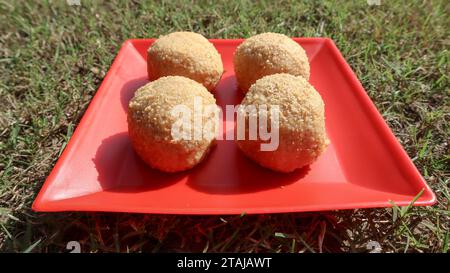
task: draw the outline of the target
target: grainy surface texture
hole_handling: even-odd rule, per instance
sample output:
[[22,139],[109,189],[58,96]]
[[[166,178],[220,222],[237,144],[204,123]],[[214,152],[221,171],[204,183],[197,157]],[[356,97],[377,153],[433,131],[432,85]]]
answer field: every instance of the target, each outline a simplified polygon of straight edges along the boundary
[[[83,252],[235,251],[244,252],[368,252],[368,246],[379,244],[382,252],[448,252],[450,232],[449,183],[449,43],[450,7],[446,1],[380,1],[381,5],[368,5],[366,1],[321,1],[300,2],[200,1],[182,3],[138,1],[80,1],[80,6],[70,6],[64,1],[0,1],[0,123],[0,250],[14,252],[63,252],[68,241],[79,241]],[[270,215],[206,216],[137,215],[101,213],[35,213],[30,210],[31,203],[73,132],[124,40],[131,38],[150,38],[181,30],[198,32],[209,38],[246,38],[261,32],[279,32],[291,37],[310,36],[325,36],[333,39],[385,119],[437,196],[437,204],[432,207],[415,207],[312,213],[299,213]]]
[[[247,119],[259,119],[265,114],[261,112],[262,106],[267,108],[267,124],[276,124],[279,137],[272,145],[258,137],[256,141],[248,138],[237,141],[238,147],[249,157],[263,166],[279,172],[291,172],[314,162],[327,146],[330,140],[326,137],[324,103],[319,93],[302,77],[284,73],[268,75],[256,81],[250,88],[241,104],[245,107],[255,107],[253,111],[245,111]],[[277,115],[273,106],[278,106]],[[271,126],[270,131],[276,130]],[[273,123],[276,119],[278,123]],[[248,125],[245,130],[249,130]],[[266,147],[260,145],[264,143]]]
[[149,78],[153,80],[163,76],[175,75],[188,77],[204,85],[208,90],[212,91],[219,81],[223,73],[223,66],[220,55],[212,44],[204,37],[198,33],[190,32],[173,32],[158,38],[148,50],[148,70]]
[[262,33],[248,38],[241,44],[237,47],[234,57],[234,68],[237,81],[241,91],[246,92],[255,81],[267,75],[278,73],[288,73],[294,75],[301,76],[308,80],[310,75],[310,68],[307,55],[301,46],[285,35],[277,33]]
[[[214,141],[214,125],[209,132],[203,134],[202,126],[195,126],[194,115],[195,107],[202,109],[208,107],[213,107],[218,110],[215,99],[203,85],[188,78],[179,76],[166,76],[153,81],[138,89],[129,104],[127,120],[128,124],[128,132],[136,152],[149,166],[167,172],[175,172],[190,169],[202,161],[207,155]],[[215,117],[214,112],[210,111],[200,117],[203,124],[215,124]]]

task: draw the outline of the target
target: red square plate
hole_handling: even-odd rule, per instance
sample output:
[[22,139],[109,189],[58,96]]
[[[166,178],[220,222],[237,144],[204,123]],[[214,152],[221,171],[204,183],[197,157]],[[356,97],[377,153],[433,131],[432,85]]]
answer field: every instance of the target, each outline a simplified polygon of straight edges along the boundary
[[[435,201],[435,196],[385,123],[359,82],[332,41],[325,38],[296,38],[295,40],[305,48],[311,64],[311,83],[324,98],[326,114],[326,125],[331,144],[323,155],[311,166],[290,174],[280,174],[264,169],[246,158],[240,153],[233,141],[218,141],[217,145],[200,165],[191,170],[176,174],[166,174],[150,169],[135,154],[128,138],[126,116],[128,103],[136,89],[147,82],[146,50],[154,39],[134,40],[126,41],[59,160],[47,179],[33,205],[35,211],[100,211],[187,214],[216,214],[271,213],[381,207],[390,206],[392,201],[399,205],[408,205],[420,191],[425,190],[414,205],[432,205]],[[233,52],[243,40],[211,40],[222,56],[225,72],[215,92],[215,96],[219,105],[238,104],[242,98],[236,86],[232,60]]]

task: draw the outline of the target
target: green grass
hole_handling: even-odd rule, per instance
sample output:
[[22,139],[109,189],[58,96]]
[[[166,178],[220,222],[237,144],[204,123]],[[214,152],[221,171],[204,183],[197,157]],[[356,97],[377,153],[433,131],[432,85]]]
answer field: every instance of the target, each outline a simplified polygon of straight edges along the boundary
[[[311,1],[307,3],[262,1],[252,5],[249,1],[160,3],[129,1],[81,2],[81,7],[69,6],[63,1],[0,1],[0,142],[0,251],[35,252],[64,252],[68,241],[79,240],[84,252],[144,251],[149,252],[174,251],[305,252],[367,251],[368,241],[379,241],[384,252],[448,252],[450,227],[449,156],[449,45],[450,7],[446,1],[382,1],[381,6],[368,6],[365,0],[355,3]],[[328,36],[334,40],[397,137],[437,195],[438,202],[435,206],[343,211],[335,212],[229,216],[190,216],[78,213],[37,214],[30,210],[31,203],[66,144],[124,40],[131,38],[156,37],[177,30],[192,30],[211,38],[240,38],[267,31],[284,33],[290,36]]]

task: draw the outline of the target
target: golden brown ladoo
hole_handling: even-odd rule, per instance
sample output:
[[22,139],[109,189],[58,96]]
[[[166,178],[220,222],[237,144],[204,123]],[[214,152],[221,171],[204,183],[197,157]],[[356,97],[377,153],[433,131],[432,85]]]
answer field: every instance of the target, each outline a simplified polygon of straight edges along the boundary
[[211,92],[219,81],[223,73],[223,65],[220,55],[216,49],[206,38],[199,34],[191,32],[174,32],[159,38],[149,47],[147,60],[148,70],[148,75],[150,80],[154,80],[164,76],[174,75],[187,77],[204,85]]
[[279,73],[286,73],[303,77],[309,81],[310,69],[307,56],[303,48],[297,43],[290,38],[282,34],[274,33],[263,33],[250,37],[237,47],[234,57],[234,65],[235,73],[239,87],[245,94],[251,85],[264,76]]
[[[244,105],[254,105],[258,107],[265,104],[268,108],[272,105],[279,105],[279,144],[277,149],[273,151],[261,151],[261,143],[267,143],[267,141],[261,141],[258,134],[258,140],[237,140],[238,147],[250,158],[261,165],[270,169],[281,172],[290,172],[314,162],[317,158],[325,149],[329,142],[326,133],[324,111],[324,104],[320,95],[303,77],[295,76],[288,74],[273,74],[262,78],[256,81],[250,88],[241,104]],[[271,121],[271,115],[267,120]]]
[[[134,148],[138,155],[150,166],[157,169],[168,172],[175,172],[190,169],[200,162],[207,154],[215,139],[214,134],[209,137],[205,135],[200,139],[196,140],[192,135],[192,139],[174,139],[172,130],[174,123],[180,118],[172,113],[174,107],[182,105],[193,112],[195,100],[199,103],[199,98],[202,106],[211,105],[215,105],[215,98],[207,90],[204,86],[188,78],[177,76],[168,76],[149,83],[138,89],[129,104],[128,117],[128,132]],[[201,115],[202,121],[205,124],[213,119],[214,115]],[[192,126],[191,133],[197,129],[193,121],[194,115],[192,114],[188,120]]]

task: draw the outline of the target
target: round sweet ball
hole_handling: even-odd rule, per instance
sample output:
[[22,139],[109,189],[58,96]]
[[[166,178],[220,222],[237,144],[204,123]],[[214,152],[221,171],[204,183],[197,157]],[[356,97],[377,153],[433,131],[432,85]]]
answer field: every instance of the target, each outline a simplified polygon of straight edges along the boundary
[[[150,167],[167,172],[175,172],[190,169],[202,161],[207,155],[215,140],[215,134],[203,134],[202,128],[197,126],[212,123],[215,115],[203,114],[198,115],[200,122],[194,123],[195,107],[202,109],[207,106],[217,107],[213,95],[202,85],[186,77],[174,76],[166,76],[147,84],[136,91],[129,104],[128,115],[127,119],[129,136],[135,151]],[[202,133],[197,138],[195,131]]]
[[223,66],[220,54],[213,45],[206,38],[199,34],[191,32],[174,32],[159,38],[148,49],[147,61],[148,75],[150,80],[154,80],[164,76],[183,76],[196,81],[204,85],[209,91],[213,90],[219,81],[223,73]]
[[308,81],[310,74],[310,68],[307,56],[303,48],[297,43],[285,35],[276,33],[263,33],[250,37],[237,47],[234,57],[234,65],[235,73],[239,87],[245,94],[251,85],[264,76],[279,73],[286,73],[303,77]]
[[[253,105],[257,110],[264,106],[268,109],[267,113],[267,130],[271,135],[271,139],[261,139],[261,131],[255,140],[248,139],[248,123],[250,115],[246,116],[247,121],[246,125],[247,137],[242,140],[236,140],[238,146],[244,154],[262,166],[280,172],[291,172],[297,169],[313,163],[326,148],[329,143],[326,133],[324,111],[324,103],[318,92],[302,77],[285,74],[273,74],[259,79],[250,88],[241,104],[245,106]],[[272,123],[275,116],[269,109],[278,106],[278,123]],[[262,149],[262,143],[271,143],[271,149]],[[277,135],[279,143],[275,141]]]

